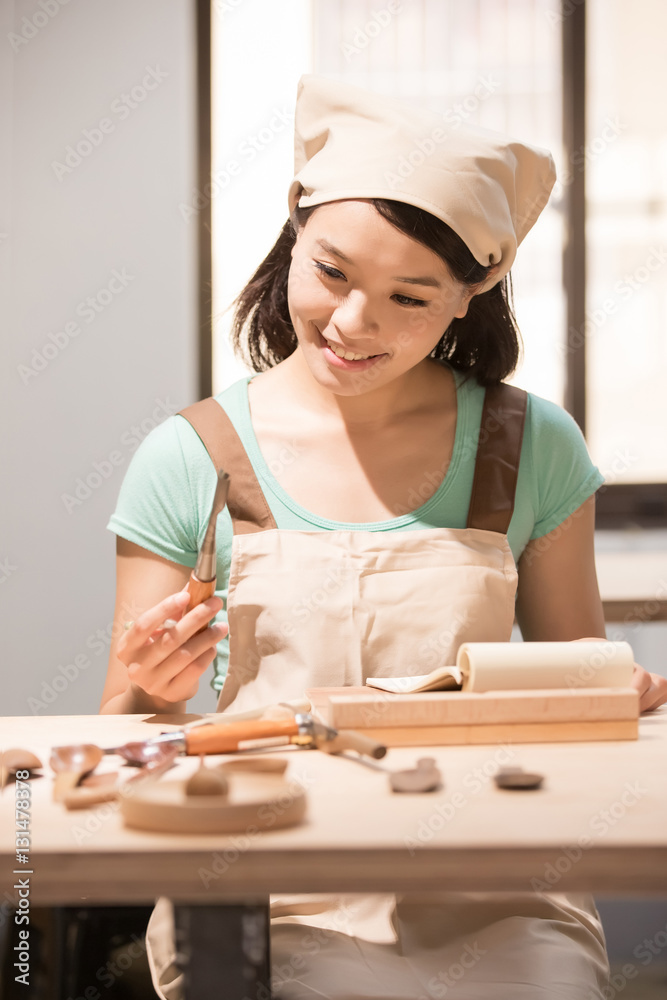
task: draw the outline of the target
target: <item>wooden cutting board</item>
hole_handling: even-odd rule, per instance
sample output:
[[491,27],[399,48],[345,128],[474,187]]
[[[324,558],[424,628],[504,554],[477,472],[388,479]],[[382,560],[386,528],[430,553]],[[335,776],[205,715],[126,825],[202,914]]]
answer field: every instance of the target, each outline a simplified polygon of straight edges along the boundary
[[633,688],[594,688],[499,691],[476,693],[456,691],[415,694],[391,694],[367,688],[312,688],[306,693],[314,710],[323,721],[335,728],[359,730],[389,746],[412,745],[417,746],[492,743],[500,741],[525,742],[545,742],[638,739],[639,693]]

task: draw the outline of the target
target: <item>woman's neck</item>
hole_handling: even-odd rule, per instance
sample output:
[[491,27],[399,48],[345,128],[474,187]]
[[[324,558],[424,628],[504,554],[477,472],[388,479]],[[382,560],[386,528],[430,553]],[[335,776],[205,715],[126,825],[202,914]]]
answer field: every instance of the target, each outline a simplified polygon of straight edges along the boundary
[[408,415],[434,406],[439,409],[448,399],[455,408],[455,382],[450,369],[431,359],[427,359],[385,385],[347,394],[338,393],[323,386],[314,378],[298,347],[294,353],[262,377],[271,376],[275,383],[273,388],[295,400],[313,415],[327,422],[331,420],[340,421],[350,428],[379,427],[391,425]]

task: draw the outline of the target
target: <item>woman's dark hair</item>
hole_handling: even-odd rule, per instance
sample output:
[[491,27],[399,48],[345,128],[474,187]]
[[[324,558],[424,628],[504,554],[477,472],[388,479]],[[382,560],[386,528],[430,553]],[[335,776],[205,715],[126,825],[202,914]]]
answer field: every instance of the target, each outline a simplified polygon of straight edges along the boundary
[[[275,244],[236,299],[231,336],[234,351],[257,371],[265,371],[291,355],[298,345],[288,308],[287,288],[292,249],[296,241],[296,233],[304,227],[309,215],[320,206],[296,207],[283,227]],[[475,378],[484,386],[496,384],[509,376],[515,369],[520,352],[519,333],[511,303],[511,282],[509,274],[488,291],[472,296],[466,316],[453,320],[429,356],[444,361],[453,368]],[[384,199],[369,199],[378,213],[397,229],[426,246],[443,260],[454,278],[468,286],[474,286],[483,282],[491,269],[478,263],[462,240],[448,225],[429,213],[410,204]]]

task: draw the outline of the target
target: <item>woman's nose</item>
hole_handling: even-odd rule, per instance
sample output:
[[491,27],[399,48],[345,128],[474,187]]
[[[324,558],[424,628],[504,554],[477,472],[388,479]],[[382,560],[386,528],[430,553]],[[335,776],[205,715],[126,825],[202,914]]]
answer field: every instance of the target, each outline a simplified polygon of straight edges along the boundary
[[375,311],[368,298],[361,292],[354,290],[348,294],[345,298],[336,308],[332,316],[332,323],[343,333],[348,333],[353,336],[363,334],[371,333],[378,329],[378,323],[375,317]]

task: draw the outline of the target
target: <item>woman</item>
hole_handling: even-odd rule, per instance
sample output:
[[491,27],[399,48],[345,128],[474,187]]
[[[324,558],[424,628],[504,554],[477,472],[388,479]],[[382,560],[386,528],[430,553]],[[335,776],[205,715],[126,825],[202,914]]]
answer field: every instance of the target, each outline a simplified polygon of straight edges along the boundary
[[[160,425],[144,442],[130,465],[110,527],[118,534],[117,619],[128,605],[148,608],[112,648],[101,712],[182,711],[214,658],[218,710],[237,710],[302,696],[305,687],[363,683],[369,674],[425,673],[436,663],[452,663],[461,641],[509,640],[515,610],[525,640],[575,640],[605,634],[593,556],[594,492],[603,482],[572,419],[555,405],[502,383],[517,365],[518,341],[505,284],[517,247],[545,205],[555,177],[550,154],[483,129],[443,130],[440,117],[340,83],[306,75],[298,84],[294,177],[289,194],[290,221],[239,299],[234,335],[259,373]],[[476,940],[481,957],[449,994],[463,1000],[504,989],[506,997],[601,997],[608,971],[602,928],[589,895],[444,894],[426,899],[404,896],[272,899],[272,957],[277,966],[286,967],[309,927],[329,927],[326,943],[273,990],[287,999],[322,995],[342,998],[444,996],[442,975],[459,957],[463,940]],[[226,623],[196,632],[222,610],[219,596],[184,615],[186,583],[206,524],[214,477],[211,459],[231,473],[232,493],[218,524],[218,594],[225,597],[232,645],[226,665]],[[160,920],[169,918],[167,901],[159,901],[148,935],[155,987],[171,1000],[182,988]],[[667,683],[636,667],[643,710],[667,700]],[[349,904],[344,927],[333,919]]]

